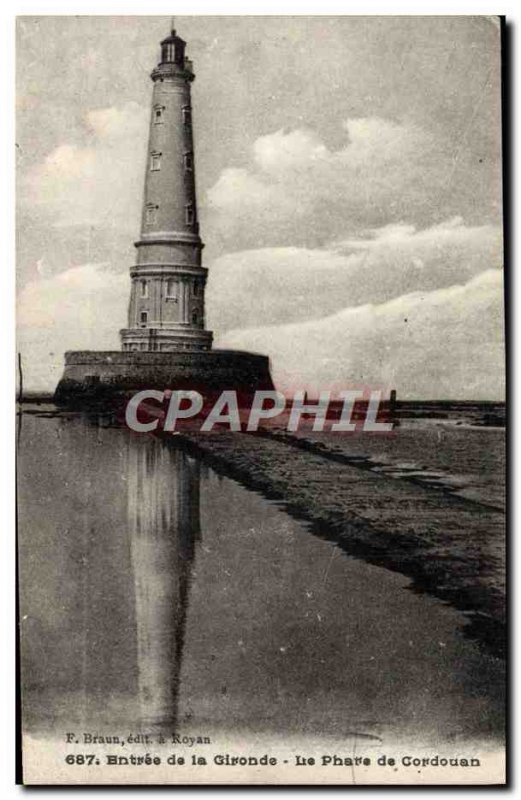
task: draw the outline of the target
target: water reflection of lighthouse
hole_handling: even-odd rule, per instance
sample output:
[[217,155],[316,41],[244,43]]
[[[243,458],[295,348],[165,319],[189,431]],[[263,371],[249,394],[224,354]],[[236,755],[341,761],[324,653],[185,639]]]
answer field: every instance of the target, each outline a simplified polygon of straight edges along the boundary
[[146,446],[130,437],[128,452],[128,512],[132,570],[134,574],[137,636],[138,678],[142,729],[147,730],[162,728],[175,729],[184,633],[191,573],[196,541],[200,538],[199,489],[200,479],[199,464],[184,453],[151,437]]

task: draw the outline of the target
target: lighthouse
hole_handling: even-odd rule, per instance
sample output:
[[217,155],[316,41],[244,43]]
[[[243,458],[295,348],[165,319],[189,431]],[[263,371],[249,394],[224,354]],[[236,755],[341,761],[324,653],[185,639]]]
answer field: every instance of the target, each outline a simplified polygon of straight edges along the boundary
[[203,243],[200,238],[195,185],[194,122],[191,100],[191,86],[195,77],[191,62],[186,55],[186,43],[176,32],[172,23],[170,34],[161,42],[159,62],[151,74],[153,85],[149,131],[147,143],[143,202],[139,237],[136,243],[136,260],[129,270],[131,283],[127,327],[120,331],[121,349],[104,351],[82,350],[65,352],[65,368],[53,398],[57,404],[78,407],[117,406],[141,389],[186,389],[199,391],[207,398],[225,390],[234,390],[245,399],[259,390],[273,390],[269,359],[264,355],[242,351],[216,349],[212,347],[212,333],[205,328],[205,293],[207,269],[202,266]]
[[153,91],[145,171],[145,179],[140,238],[135,244],[137,251],[136,263],[130,270],[131,288],[128,312],[128,327],[120,332],[123,351],[150,351],[165,352],[210,350],[213,335],[205,329],[204,299],[207,270],[201,265],[203,244],[200,237],[197,211],[191,85],[195,77],[191,62],[186,55],[186,42],[172,29],[170,35],[162,41],[160,62],[152,72]]

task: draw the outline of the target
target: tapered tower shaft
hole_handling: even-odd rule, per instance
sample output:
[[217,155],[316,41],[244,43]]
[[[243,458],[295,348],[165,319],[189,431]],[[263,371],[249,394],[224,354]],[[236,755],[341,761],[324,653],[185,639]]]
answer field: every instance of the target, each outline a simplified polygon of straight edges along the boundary
[[145,184],[140,239],[136,242],[137,262],[131,269],[131,292],[128,316],[128,327],[120,332],[123,350],[165,351],[196,350],[210,350],[213,334],[205,330],[204,299],[207,270],[201,265],[202,242],[200,238],[196,203],[191,84],[194,79],[191,62],[185,56],[186,43],[172,30],[171,35],[161,42],[161,59],[151,76],[154,85],[146,165]]

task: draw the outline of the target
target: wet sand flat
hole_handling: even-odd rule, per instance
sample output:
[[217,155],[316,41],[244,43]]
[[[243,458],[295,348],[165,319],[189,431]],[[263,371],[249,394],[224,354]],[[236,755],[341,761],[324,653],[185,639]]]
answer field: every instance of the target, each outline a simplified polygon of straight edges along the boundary
[[294,447],[273,437],[222,432],[211,434],[189,433],[179,438],[208,458],[213,467],[281,502],[290,512],[320,526],[323,534],[334,540],[349,553],[412,578],[414,588],[442,599],[464,612],[468,621],[467,632],[495,655],[504,655],[505,569],[504,539],[505,519],[501,511],[448,493],[438,492],[412,482],[396,480],[386,475],[335,461],[322,454]]

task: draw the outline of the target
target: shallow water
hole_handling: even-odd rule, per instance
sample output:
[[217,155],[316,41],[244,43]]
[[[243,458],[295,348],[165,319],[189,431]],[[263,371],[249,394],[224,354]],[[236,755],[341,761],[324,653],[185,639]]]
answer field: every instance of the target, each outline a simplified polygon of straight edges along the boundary
[[118,724],[130,730],[211,730],[346,737],[354,734],[390,741],[397,736],[413,736],[416,741],[501,739],[503,722],[502,662],[479,651],[477,644],[463,636],[464,615],[434,598],[409,592],[407,578],[350,557],[268,500],[217,474],[172,444],[109,426],[106,420],[74,414],[23,414],[19,443],[19,537],[21,608],[23,711],[26,731],[41,735],[57,735],[68,729],[110,731]]

